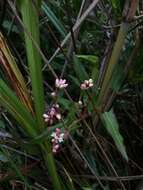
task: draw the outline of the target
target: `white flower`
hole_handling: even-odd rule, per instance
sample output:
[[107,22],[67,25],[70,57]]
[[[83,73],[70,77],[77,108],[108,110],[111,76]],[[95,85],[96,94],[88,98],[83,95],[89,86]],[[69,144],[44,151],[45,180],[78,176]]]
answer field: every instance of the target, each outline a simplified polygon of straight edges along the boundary
[[64,133],[61,133],[58,139],[59,143],[62,143],[64,140]]
[[51,134],[51,138],[52,137],[56,138],[56,132],[54,132]]
[[50,117],[46,114],[43,114],[44,119],[48,118]]
[[53,131],[51,135],[52,139],[51,141],[52,143],[52,149],[53,153],[58,153],[60,148],[60,143],[61,143],[65,140],[67,135],[67,131],[63,131],[65,132],[63,134],[60,128],[56,128],[54,132]]
[[58,134],[57,132],[53,132],[51,135],[52,138],[53,136],[52,142],[58,143],[62,143],[64,140],[64,133],[62,133]]
[[66,79],[56,79],[55,84],[56,87],[60,89],[66,88],[68,85],[66,82]]

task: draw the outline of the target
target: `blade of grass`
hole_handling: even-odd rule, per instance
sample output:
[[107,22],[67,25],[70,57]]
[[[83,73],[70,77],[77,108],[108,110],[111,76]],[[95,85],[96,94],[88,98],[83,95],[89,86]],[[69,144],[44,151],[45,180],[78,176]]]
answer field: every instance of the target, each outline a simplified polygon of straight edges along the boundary
[[[32,83],[32,90],[34,98],[34,101],[36,116],[38,124],[38,127],[40,131],[44,128],[44,125],[42,116],[44,112],[44,95],[42,75],[41,68],[41,57],[39,53],[35,47],[32,41],[29,37],[26,32],[24,32],[25,36],[25,39],[26,49],[28,61],[30,72],[31,79]],[[39,27],[38,29],[39,24],[38,15],[36,9],[33,4],[31,0],[22,0],[20,6],[21,4],[20,8],[23,20],[25,26],[28,30],[33,38],[34,41],[38,44],[40,44],[39,33]]]
[[12,55],[4,37],[1,32],[0,35],[0,58],[2,69],[3,67],[6,73],[6,77],[8,77],[12,87],[14,88],[17,95],[24,104],[29,110],[34,115],[30,97],[28,93],[24,79],[15,61],[13,56]]
[[12,115],[19,123],[28,133],[31,137],[33,137],[37,136],[36,130],[33,128],[36,127],[36,123],[33,118],[31,114],[28,111],[24,105],[20,101],[16,96],[6,84],[3,80],[0,79],[0,104],[7,108],[7,109]]
[[64,39],[66,35],[66,32],[64,28],[64,27],[60,21],[56,16],[54,13],[47,4],[43,1],[42,6],[42,8],[45,13],[49,19],[53,24],[55,27],[59,32],[62,36]]
[[[39,129],[41,133],[44,128],[44,121],[42,115],[43,117],[44,109],[44,93],[42,75],[41,61],[41,57],[33,41],[37,43],[38,45],[40,44],[39,29],[39,20],[37,12],[31,0],[22,0],[20,8],[25,28],[28,30],[28,35],[26,31],[24,31],[25,35],[25,39],[27,54],[28,61],[32,83],[32,88],[34,99],[36,115],[38,126],[38,131]],[[57,173],[55,164],[53,156],[51,152],[51,145],[49,141],[48,141],[41,143],[41,147],[46,166],[47,166],[49,173],[52,179],[53,186],[55,190],[61,190],[61,184]],[[32,37],[32,41],[31,39],[29,35],[28,36],[29,32]]]
[[98,104],[100,105],[103,100],[104,97],[107,92],[106,92],[110,86],[110,83],[112,75],[119,59],[122,48],[123,47],[126,36],[128,29],[128,24],[126,23],[122,23],[122,26],[121,24],[120,29],[118,33],[117,39],[115,43],[111,57],[105,74],[102,86],[101,87],[100,93],[98,99]]
[[[101,88],[101,90],[98,99],[98,104],[99,106],[103,105],[105,106],[106,103],[105,102],[107,97],[108,97],[111,85],[111,80],[114,70],[116,67],[120,57],[121,53],[121,51],[125,42],[126,37],[129,27],[131,19],[132,20],[137,8],[138,3],[138,0],[133,0],[130,4],[130,6],[128,1],[125,2],[123,13],[123,17],[125,18],[120,27],[118,34],[117,39],[113,48],[113,49],[105,75],[103,81]],[[102,107],[103,111],[104,109],[104,107]],[[128,7],[128,11],[126,11],[127,9]]]
[[123,141],[123,137],[121,135],[119,131],[119,126],[116,118],[112,110],[110,112],[106,112],[101,115],[101,119],[103,123],[103,124],[107,130],[109,134],[110,134],[114,141],[118,149],[122,155],[126,160],[127,161],[128,161],[128,157],[126,151]]

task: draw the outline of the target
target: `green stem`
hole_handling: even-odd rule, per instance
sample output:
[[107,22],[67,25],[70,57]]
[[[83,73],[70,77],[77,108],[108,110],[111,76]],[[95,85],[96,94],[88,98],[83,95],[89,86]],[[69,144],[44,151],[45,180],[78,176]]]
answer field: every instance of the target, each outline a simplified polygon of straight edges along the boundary
[[45,142],[45,143],[41,145],[43,156],[43,157],[45,161],[45,163],[48,169],[49,173],[52,178],[53,186],[55,190],[62,190],[59,177],[58,177],[56,169],[54,160],[53,155],[51,152],[50,145],[48,142]]

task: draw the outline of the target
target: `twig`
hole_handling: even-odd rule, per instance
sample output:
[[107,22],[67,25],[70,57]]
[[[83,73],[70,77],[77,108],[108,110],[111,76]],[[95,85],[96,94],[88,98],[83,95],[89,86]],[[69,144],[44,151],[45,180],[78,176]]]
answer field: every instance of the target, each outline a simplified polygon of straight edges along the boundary
[[[73,32],[75,32],[80,26],[82,24],[89,14],[95,7],[99,0],[94,0],[88,8],[82,15],[80,19],[78,20],[77,21],[73,27]],[[59,52],[60,50],[60,48],[57,48],[57,49],[50,59],[49,59],[48,63],[45,64],[42,70],[45,70],[47,68],[48,64],[50,64]],[[70,38],[71,37],[71,33],[68,33],[64,40],[62,41],[61,46],[62,48]]]
[[[86,126],[91,134],[95,140],[96,144],[97,144],[101,151],[104,156],[104,157],[108,163],[110,167],[112,170],[112,171],[117,178],[118,176],[118,175],[114,167],[109,158],[104,150],[102,146],[95,135],[92,130],[88,125],[86,121],[85,120],[83,121]],[[127,190],[126,189],[123,183],[119,180],[119,182],[123,190]]]
[[74,51],[77,52],[76,47],[75,38],[73,30],[73,25],[71,17],[71,9],[70,4],[68,0],[65,0],[65,6],[67,14],[69,24],[71,35],[72,43]]
[[[76,22],[79,20],[84,10],[85,11],[84,9],[87,7],[85,5],[86,1],[87,0],[82,0],[81,6],[78,14]],[[71,40],[68,51],[67,56],[69,60],[70,61],[74,48],[72,41]],[[80,26],[74,33],[74,40],[77,41],[80,29]],[[68,63],[68,62],[66,59],[62,70],[61,77],[64,75],[65,70]]]
[[[129,181],[138,180],[142,180],[143,179],[143,175],[136,175],[134,176],[122,176],[116,177],[112,176],[114,177],[109,176],[111,177],[105,176],[98,176],[99,179],[103,181],[120,181],[118,180],[123,181]],[[93,179],[97,179],[93,176],[89,175],[73,175],[72,177],[84,178]]]
[[96,174],[95,173],[95,172],[88,162],[84,156],[81,152],[79,148],[75,142],[70,135],[69,138],[79,153],[81,157],[87,165],[94,176],[94,179],[96,179],[102,188],[103,189],[105,189],[103,185]]

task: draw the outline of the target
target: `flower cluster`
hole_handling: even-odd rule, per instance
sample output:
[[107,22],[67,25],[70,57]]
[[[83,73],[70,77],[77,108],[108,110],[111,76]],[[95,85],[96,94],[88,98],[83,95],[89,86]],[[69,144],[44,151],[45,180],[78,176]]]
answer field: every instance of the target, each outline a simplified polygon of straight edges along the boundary
[[68,85],[66,82],[66,79],[56,79],[55,84],[56,87],[60,89],[66,88]]
[[[68,85],[67,81],[65,80],[67,79],[58,79],[58,77],[55,81],[55,87],[61,89],[66,88]],[[81,82],[80,88],[83,90],[86,90],[92,87],[93,87],[94,83],[93,85],[93,79],[90,78],[89,80],[84,80],[82,84]],[[54,92],[50,94],[53,96],[55,96],[55,92]]]
[[[47,113],[44,113],[43,116],[44,120],[49,124],[47,125],[52,125],[55,121],[60,120],[61,120],[61,116],[60,109],[58,104],[54,104],[48,109]],[[52,145],[52,149],[53,153],[57,153],[58,152],[60,147],[60,143],[62,143],[66,137],[67,136],[65,130],[64,133],[59,128],[55,128],[57,129],[51,134],[52,140],[51,139]],[[67,84],[66,79],[58,79],[58,77],[55,81],[55,87],[61,89],[63,89],[67,87],[68,86],[68,82]],[[91,79],[87,80],[84,80],[80,87],[82,90],[86,90],[92,87],[93,87],[93,80]],[[53,91],[51,94],[52,97],[56,97],[57,94],[55,93],[58,91]],[[83,104],[81,100],[80,99],[78,103],[80,107]]]
[[60,143],[62,143],[63,142],[65,137],[65,133],[62,133],[61,129],[57,128],[56,128],[55,132],[54,132],[51,134],[52,140],[51,139],[52,145],[52,149],[53,153],[57,153],[58,152],[60,147]]
[[86,90],[90,88],[91,87],[93,87],[93,80],[91,79],[87,80],[85,80],[80,86],[80,87],[82,90]]
[[48,112],[44,114],[43,115],[45,122],[46,122],[50,125],[51,125],[57,120],[61,120],[61,116],[59,106],[58,104],[54,104],[51,108],[49,108]]

